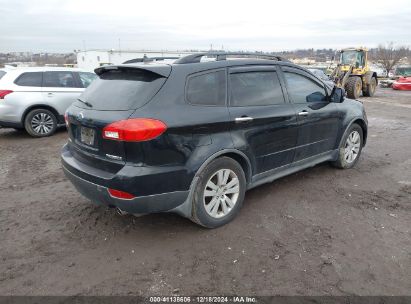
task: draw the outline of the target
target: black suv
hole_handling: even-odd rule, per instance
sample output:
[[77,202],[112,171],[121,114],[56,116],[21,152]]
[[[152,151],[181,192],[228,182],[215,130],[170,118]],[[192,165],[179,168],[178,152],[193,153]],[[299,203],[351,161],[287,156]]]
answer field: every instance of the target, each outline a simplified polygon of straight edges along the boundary
[[367,138],[367,118],[361,102],[344,98],[344,92],[337,88],[330,88],[309,71],[275,56],[238,54],[220,53],[204,53],[186,56],[172,63],[144,63],[102,67],[94,70],[99,77],[68,110],[65,117],[70,139],[61,152],[64,172],[82,194],[98,204],[115,207],[125,213],[175,212],[209,228],[221,226],[234,218],[241,208],[246,190],[328,160],[340,168],[351,168],[356,164]]

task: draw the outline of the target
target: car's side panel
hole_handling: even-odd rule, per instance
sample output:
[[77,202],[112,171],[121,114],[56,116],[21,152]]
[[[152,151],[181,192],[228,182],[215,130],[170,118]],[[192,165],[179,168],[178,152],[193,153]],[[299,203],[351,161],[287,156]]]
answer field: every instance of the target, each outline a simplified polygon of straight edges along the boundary
[[0,103],[0,121],[13,122],[21,124],[24,118],[24,114],[27,109],[33,106],[38,105],[45,104],[45,102],[40,88],[32,88],[32,91],[27,91],[28,87],[25,87],[26,90],[22,92],[20,91],[15,91],[4,98]]
[[[298,129],[295,112],[292,106],[284,97],[281,89],[280,100],[273,100],[272,104],[261,106],[234,106],[230,104],[229,108],[231,121],[230,123],[231,133],[235,147],[247,155],[252,164],[252,173],[253,175],[279,167],[291,163],[294,156],[294,151],[297,139]],[[270,72],[276,72],[276,65],[268,66],[238,67],[229,69],[229,73],[247,73]],[[248,121],[240,121],[243,117],[253,119]],[[229,82],[229,90],[234,85]]]
[[[337,109],[336,104],[327,100],[312,102],[298,102],[293,100],[290,96],[290,90],[296,89],[285,81],[288,95],[292,102],[298,117],[299,128],[297,145],[294,160],[296,162],[334,149],[337,141],[338,131],[341,127],[341,113]],[[299,69],[289,68],[282,68],[283,72],[300,77],[318,85],[318,87],[322,89],[322,93],[326,96],[327,92],[323,83],[321,83],[309,73]]]
[[341,126],[339,130],[338,129],[337,139],[335,147],[336,149],[340,146],[342,138],[343,138],[346,131],[352,123],[357,121],[363,129],[363,134],[364,136],[363,141],[364,146],[367,140],[368,128],[368,123],[366,115],[362,105],[358,101],[345,98],[344,102],[335,104],[338,112],[341,117]]

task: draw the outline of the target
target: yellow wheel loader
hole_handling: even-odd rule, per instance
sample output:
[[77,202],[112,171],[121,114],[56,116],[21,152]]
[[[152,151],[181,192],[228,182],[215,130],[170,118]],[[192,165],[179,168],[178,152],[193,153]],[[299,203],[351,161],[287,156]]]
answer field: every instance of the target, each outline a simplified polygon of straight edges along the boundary
[[362,96],[373,96],[377,86],[378,81],[376,72],[370,71],[368,60],[368,49],[360,47],[361,48],[349,48],[343,49],[338,52],[339,57],[338,64],[331,74],[330,78],[334,81],[337,86],[345,89],[349,98],[356,99],[360,97],[362,92]]

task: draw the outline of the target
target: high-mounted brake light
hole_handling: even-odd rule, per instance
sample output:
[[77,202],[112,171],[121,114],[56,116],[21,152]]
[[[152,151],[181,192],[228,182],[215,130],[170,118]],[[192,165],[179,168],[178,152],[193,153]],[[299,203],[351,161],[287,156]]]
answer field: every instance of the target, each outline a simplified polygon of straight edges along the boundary
[[122,120],[110,124],[106,126],[103,130],[103,138],[108,139],[121,141],[132,142],[145,141],[153,139],[159,136],[166,131],[167,127],[162,121],[154,119],[144,118],[134,118],[132,119]]
[[111,196],[115,198],[124,199],[131,199],[135,198],[135,196],[129,193],[113,189],[109,188],[108,191]]
[[0,99],[4,99],[5,96],[11,93],[13,93],[13,91],[11,90],[0,90]]

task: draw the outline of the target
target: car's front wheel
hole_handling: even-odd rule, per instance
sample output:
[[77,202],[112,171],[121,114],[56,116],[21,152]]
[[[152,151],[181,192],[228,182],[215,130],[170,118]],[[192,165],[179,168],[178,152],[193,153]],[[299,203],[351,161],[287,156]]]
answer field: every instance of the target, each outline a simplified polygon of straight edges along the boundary
[[46,109],[36,109],[29,112],[26,116],[24,125],[26,130],[31,136],[36,137],[44,137],[52,135],[56,131],[57,127],[57,120],[54,114],[50,111]]
[[240,164],[234,160],[228,157],[222,157],[214,160],[203,169],[199,176],[194,193],[192,211],[192,220],[201,225],[208,228],[215,228],[223,225],[231,221],[237,214],[241,208],[244,199],[246,187],[246,181],[244,172]]
[[355,123],[350,126],[345,135],[340,145],[338,157],[337,161],[333,162],[333,165],[339,168],[346,169],[354,167],[358,161],[361,154],[362,149],[363,145],[363,129],[357,124]]

